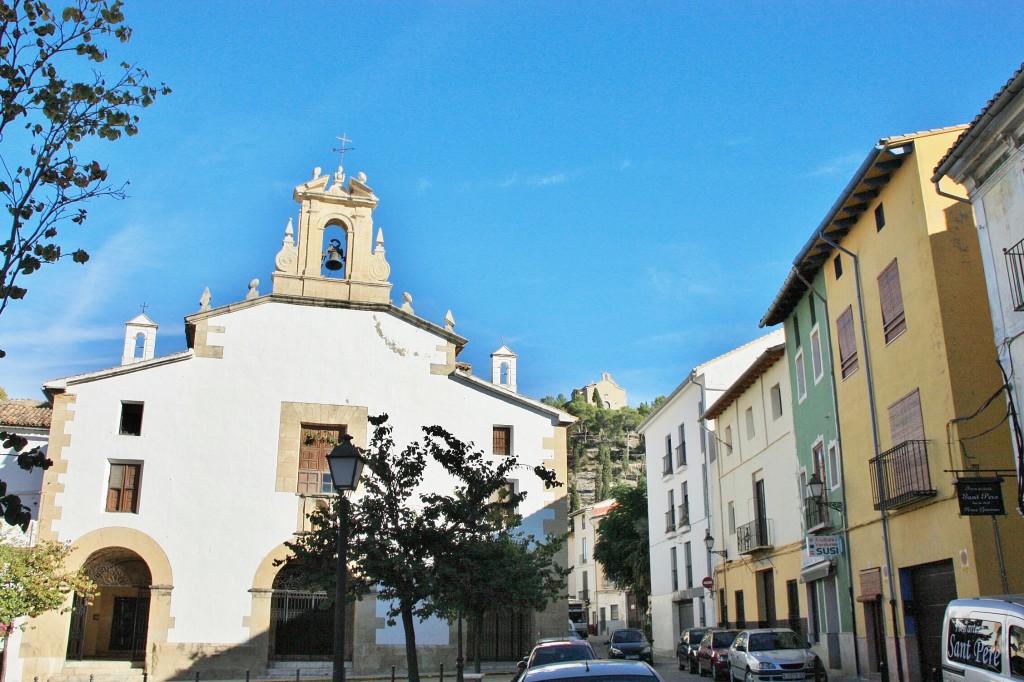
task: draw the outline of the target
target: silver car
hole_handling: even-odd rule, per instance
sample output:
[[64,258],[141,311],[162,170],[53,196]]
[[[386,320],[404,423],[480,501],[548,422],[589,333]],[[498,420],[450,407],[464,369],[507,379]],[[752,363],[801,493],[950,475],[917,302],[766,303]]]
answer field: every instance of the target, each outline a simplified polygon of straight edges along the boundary
[[604,659],[575,662],[555,663],[527,669],[519,682],[664,682],[663,678],[647,663],[640,661],[629,661]]
[[820,659],[797,633],[787,628],[744,629],[736,637],[729,649],[729,660],[730,680],[742,682],[782,682],[812,680],[819,682],[827,682],[827,675]]

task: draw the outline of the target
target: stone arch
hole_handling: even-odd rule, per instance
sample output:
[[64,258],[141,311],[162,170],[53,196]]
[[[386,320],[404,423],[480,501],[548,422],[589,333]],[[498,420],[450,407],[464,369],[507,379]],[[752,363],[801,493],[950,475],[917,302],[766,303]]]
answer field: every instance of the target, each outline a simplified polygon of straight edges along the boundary
[[147,340],[146,335],[143,331],[139,331],[134,335],[132,351],[132,358],[141,360],[146,358],[146,344]]
[[343,251],[344,268],[342,272],[342,277],[348,279],[350,275],[352,257],[353,237],[352,227],[349,219],[333,215],[324,220],[320,228],[321,252],[326,253],[332,239],[337,239]]

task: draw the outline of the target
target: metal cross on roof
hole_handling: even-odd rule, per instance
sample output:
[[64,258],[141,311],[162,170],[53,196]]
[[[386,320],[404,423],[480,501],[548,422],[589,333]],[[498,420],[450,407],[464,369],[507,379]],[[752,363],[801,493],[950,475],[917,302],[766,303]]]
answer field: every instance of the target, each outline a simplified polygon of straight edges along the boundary
[[141,305],[142,312],[144,315],[148,306],[145,302],[142,304]]
[[344,166],[344,154],[349,151],[354,151],[355,147],[347,147],[346,144],[353,141],[349,139],[344,131],[342,136],[335,139],[341,143],[339,147],[332,148],[333,151],[341,154],[341,165]]

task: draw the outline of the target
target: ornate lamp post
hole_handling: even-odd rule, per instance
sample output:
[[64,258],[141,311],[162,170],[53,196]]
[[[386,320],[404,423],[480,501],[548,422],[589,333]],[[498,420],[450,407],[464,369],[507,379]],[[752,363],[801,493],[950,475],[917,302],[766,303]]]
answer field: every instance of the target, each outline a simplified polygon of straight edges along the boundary
[[349,501],[346,493],[357,489],[363,465],[363,460],[360,452],[351,442],[353,437],[347,433],[341,435],[341,441],[327,457],[333,485],[339,496],[339,507],[338,558],[336,575],[335,622],[333,649],[333,682],[345,682],[345,602],[347,575],[347,556]]
[[839,502],[828,502],[824,495],[824,483],[815,470],[807,484],[807,487],[811,497],[815,499],[818,503],[838,512],[843,512],[843,505]]
[[715,540],[711,534],[709,529],[706,529],[706,533],[704,537],[703,541],[708,552],[719,556],[725,559],[729,558],[727,550],[723,550],[717,551],[713,549]]

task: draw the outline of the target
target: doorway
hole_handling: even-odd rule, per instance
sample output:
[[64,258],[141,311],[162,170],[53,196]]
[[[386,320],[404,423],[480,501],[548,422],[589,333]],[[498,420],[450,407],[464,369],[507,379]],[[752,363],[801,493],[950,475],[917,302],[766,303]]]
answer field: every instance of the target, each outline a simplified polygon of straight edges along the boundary
[[152,579],[148,564],[132,550],[117,547],[100,550],[89,556],[82,569],[97,585],[99,593],[91,605],[76,595],[73,599],[66,656],[68,660],[98,659],[103,660],[123,660],[139,663],[144,663],[149,623],[150,593]]

